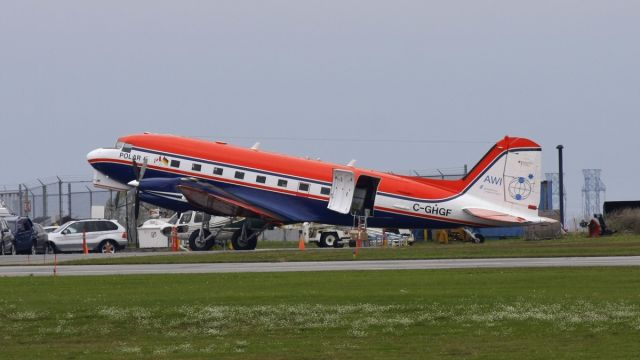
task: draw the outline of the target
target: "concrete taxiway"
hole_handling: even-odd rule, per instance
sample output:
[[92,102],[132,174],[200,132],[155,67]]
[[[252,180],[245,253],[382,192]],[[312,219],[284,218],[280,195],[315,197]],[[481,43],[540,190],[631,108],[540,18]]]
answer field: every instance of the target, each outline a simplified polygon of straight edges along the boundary
[[[640,266],[640,256],[620,256],[616,257],[584,257],[528,258],[458,259],[419,260],[347,261],[304,262],[268,263],[214,263],[192,264],[96,265],[57,265],[55,274],[63,276],[115,275],[150,274],[181,274],[214,273],[281,272],[322,271],[388,270],[470,269],[479,268],[534,268],[557,267],[604,267],[627,266]],[[54,265],[7,265],[0,267],[0,276],[52,276],[54,271]]]

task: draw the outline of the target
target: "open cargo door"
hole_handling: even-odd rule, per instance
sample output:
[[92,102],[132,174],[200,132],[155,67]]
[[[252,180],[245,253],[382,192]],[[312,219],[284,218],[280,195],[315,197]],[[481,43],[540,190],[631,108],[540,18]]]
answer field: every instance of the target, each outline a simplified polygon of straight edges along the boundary
[[352,171],[334,169],[333,174],[333,180],[330,198],[328,206],[329,209],[343,214],[349,214],[353,200],[355,187],[354,174]]
[[360,175],[356,180],[353,172],[346,170],[334,169],[332,189],[328,206],[329,209],[343,214],[350,214],[363,216],[372,216],[374,208],[376,194],[380,179],[365,175]]

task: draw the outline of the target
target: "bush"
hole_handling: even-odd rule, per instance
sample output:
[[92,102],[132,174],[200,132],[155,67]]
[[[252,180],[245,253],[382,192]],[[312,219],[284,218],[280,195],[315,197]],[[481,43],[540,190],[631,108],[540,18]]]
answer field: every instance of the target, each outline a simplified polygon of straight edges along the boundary
[[607,225],[613,230],[620,232],[632,232],[640,235],[640,209],[635,209],[624,209],[613,213],[607,216]]

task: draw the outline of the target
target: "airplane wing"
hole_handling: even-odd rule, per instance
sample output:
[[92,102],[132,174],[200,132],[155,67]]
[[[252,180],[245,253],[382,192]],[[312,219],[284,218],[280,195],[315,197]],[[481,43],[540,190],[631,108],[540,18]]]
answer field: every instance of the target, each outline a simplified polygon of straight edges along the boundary
[[505,223],[510,224],[521,224],[523,225],[532,222],[524,218],[492,210],[477,208],[467,208],[463,209],[467,214],[486,220],[496,221]]
[[226,216],[255,217],[278,222],[285,222],[287,219],[266,209],[251,204],[243,199],[220,188],[211,184],[199,181],[190,177],[189,179],[181,179],[177,188],[184,196],[188,202],[194,206],[202,209],[211,214],[222,216]]

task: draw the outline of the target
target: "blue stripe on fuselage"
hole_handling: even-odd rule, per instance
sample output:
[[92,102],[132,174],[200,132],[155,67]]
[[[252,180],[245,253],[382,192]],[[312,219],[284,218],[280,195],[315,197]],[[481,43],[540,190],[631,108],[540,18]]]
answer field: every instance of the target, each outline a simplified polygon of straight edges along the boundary
[[[311,221],[319,223],[349,226],[353,226],[353,216],[346,214],[341,214],[327,209],[327,200],[322,200],[271,191],[252,187],[248,184],[243,186],[226,182],[200,178],[200,181],[205,181],[236,195],[257,206],[285,216],[293,222]],[[376,210],[375,216],[368,219],[369,226],[373,227],[418,228],[444,228],[459,227],[459,224],[440,221]],[[133,173],[129,165],[117,163],[100,162],[92,165],[98,170],[121,182],[126,183],[133,180]],[[184,207],[186,203],[148,194],[144,194],[140,199],[155,205],[181,212],[194,209]],[[184,175],[148,168],[145,174],[145,178],[169,178],[189,177]],[[158,191],[180,192],[176,189],[162,188]]]

